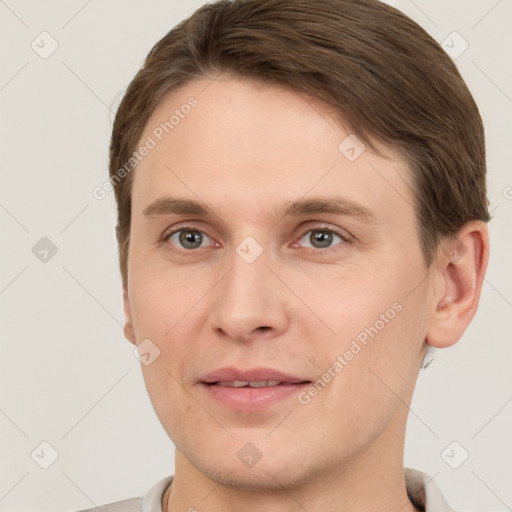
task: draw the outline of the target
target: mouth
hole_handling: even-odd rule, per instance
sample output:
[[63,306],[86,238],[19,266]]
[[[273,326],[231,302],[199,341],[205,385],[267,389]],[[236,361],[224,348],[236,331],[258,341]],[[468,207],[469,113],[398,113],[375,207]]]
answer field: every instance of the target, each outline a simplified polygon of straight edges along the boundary
[[211,399],[225,408],[241,411],[260,411],[297,394],[306,386],[311,384],[311,381],[300,377],[289,375],[273,369],[265,368],[257,368],[242,370],[234,368],[223,368],[210,373],[200,381],[202,387]]
[[284,381],[269,380],[257,381],[241,381],[235,380],[233,381],[223,381],[210,383],[210,385],[224,386],[229,387],[235,388],[248,387],[254,388],[273,387],[281,385],[294,384],[298,384]]
[[279,370],[263,367],[250,368],[244,369],[233,367],[225,367],[214,370],[203,377],[201,381],[207,384],[226,385],[231,385],[231,387],[242,387],[251,385],[251,387],[258,387],[273,386],[283,384],[295,384],[307,381],[307,379],[297,376],[285,373]]

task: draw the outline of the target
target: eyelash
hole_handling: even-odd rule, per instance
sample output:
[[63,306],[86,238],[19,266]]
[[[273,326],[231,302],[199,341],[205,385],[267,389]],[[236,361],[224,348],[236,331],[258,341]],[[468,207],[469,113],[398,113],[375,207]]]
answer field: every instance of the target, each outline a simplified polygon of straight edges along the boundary
[[[331,233],[341,238],[343,241],[331,247],[325,248],[305,247],[315,253],[326,253],[340,250],[339,246],[344,245],[351,242],[351,238],[345,233],[339,231],[328,226],[320,225],[319,226],[309,227],[303,230],[297,240],[293,245],[297,244],[307,233],[318,231]],[[160,241],[164,243],[168,242],[171,236],[182,231],[187,231],[198,232],[213,240],[207,233],[195,226],[187,225],[189,226],[182,226],[170,232],[164,233]],[[198,252],[208,247],[202,247],[195,249],[186,249],[173,246],[172,250],[181,254],[190,254],[193,252]]]

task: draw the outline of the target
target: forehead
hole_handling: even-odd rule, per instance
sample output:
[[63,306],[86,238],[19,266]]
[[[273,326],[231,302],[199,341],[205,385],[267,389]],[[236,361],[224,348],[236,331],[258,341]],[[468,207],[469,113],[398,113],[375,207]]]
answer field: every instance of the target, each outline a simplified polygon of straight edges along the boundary
[[333,109],[318,100],[282,87],[240,79],[225,78],[212,80],[204,78],[192,80],[163,99],[147,123],[138,146],[150,140],[153,147],[136,167],[133,185],[133,207],[139,215],[150,202],[166,193],[203,201],[213,208],[234,208],[241,205],[243,211],[251,210],[253,215],[267,208],[278,209],[280,203],[311,195],[317,197],[343,196],[352,201],[373,206],[379,217],[414,215],[412,192],[403,180],[408,173],[406,164],[398,153],[381,145],[376,145],[384,157],[376,155],[367,147],[363,150],[348,128],[344,127]]

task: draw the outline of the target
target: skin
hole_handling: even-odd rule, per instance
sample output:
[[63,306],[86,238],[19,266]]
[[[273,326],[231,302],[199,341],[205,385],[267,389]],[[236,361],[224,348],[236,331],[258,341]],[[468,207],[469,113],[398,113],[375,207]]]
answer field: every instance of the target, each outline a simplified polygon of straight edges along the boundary
[[[464,256],[450,259],[440,250],[437,266],[427,270],[420,246],[406,161],[390,148],[376,145],[385,158],[367,148],[353,163],[337,149],[350,132],[336,120],[332,108],[285,88],[222,76],[214,80],[196,78],[164,98],[148,122],[141,141],[193,95],[199,103],[139,164],[134,172],[127,288],[123,291],[126,316],[125,336],[135,345],[148,338],[160,349],[160,356],[142,369],[148,392],[161,423],[176,446],[175,479],[163,498],[163,510],[254,511],[312,511],[415,510],[406,495],[403,472],[403,448],[408,407],[427,346],[444,347],[456,343],[475,314],[488,258],[487,227],[481,222],[468,223],[457,236]],[[292,396],[262,411],[233,411],[210,399],[198,381],[208,372],[221,367],[271,367],[315,382],[351,345],[354,338],[398,302],[402,308],[307,405]],[[298,216],[275,215],[287,201],[340,197],[371,210],[374,222],[349,214],[311,213]],[[176,214],[143,215],[145,208],[163,196],[201,201],[212,215]],[[250,235],[264,250],[253,263],[247,263],[236,251],[237,246]],[[169,232],[188,227],[205,234],[198,249],[180,244],[179,233],[165,239]],[[255,465],[246,468],[236,453],[250,441],[262,456]],[[315,246],[311,235],[329,229],[339,233],[328,246]]]

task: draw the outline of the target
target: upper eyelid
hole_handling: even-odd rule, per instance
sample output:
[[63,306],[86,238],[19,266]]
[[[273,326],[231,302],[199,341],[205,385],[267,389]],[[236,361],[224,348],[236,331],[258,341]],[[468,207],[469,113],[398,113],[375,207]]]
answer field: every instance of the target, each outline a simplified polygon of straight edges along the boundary
[[302,237],[307,233],[311,231],[329,231],[334,233],[344,239],[350,239],[351,237],[346,230],[340,228],[336,228],[325,225],[318,225],[316,226],[308,227],[304,227],[304,229],[300,231]]
[[201,232],[205,234],[208,234],[204,228],[198,225],[194,225],[194,221],[185,221],[183,225],[173,226],[165,229],[162,236],[166,237],[177,232],[188,229],[192,231],[193,230]]
[[[324,222],[320,221],[306,221],[313,223],[318,222],[318,225],[308,226],[303,226],[300,232],[303,234],[311,230],[326,230],[335,232],[341,235],[344,233],[348,233],[345,229],[337,227],[333,227]],[[190,221],[182,226],[175,226],[171,229],[167,230],[164,230],[164,236],[167,236],[176,232],[187,229],[199,231],[209,236],[206,229],[198,225],[194,225],[194,221]],[[338,233],[341,231],[343,233]]]

